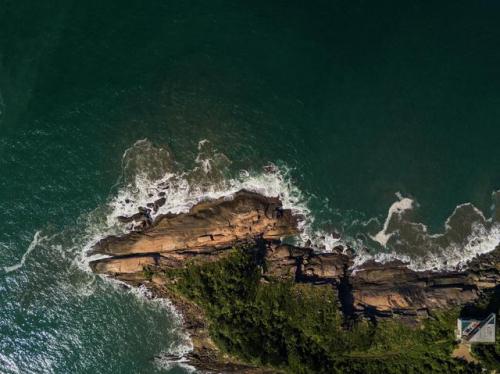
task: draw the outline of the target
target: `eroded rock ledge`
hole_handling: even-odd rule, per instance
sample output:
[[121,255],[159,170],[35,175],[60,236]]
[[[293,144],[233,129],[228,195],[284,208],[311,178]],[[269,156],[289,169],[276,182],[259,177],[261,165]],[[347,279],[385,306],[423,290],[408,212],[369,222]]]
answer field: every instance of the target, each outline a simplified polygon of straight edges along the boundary
[[[500,249],[478,257],[470,263],[466,270],[458,272],[415,272],[399,261],[383,264],[368,262],[352,272],[353,254],[348,248],[339,247],[329,254],[315,253],[311,248],[301,248],[281,243],[281,238],[298,234],[297,221],[290,210],[284,209],[279,199],[266,197],[247,191],[240,191],[233,196],[197,204],[187,213],[159,216],[156,221],[143,224],[143,228],[120,237],[109,237],[102,240],[96,245],[93,252],[112,256],[90,263],[94,272],[111,276],[133,285],[144,284],[159,297],[169,297],[186,318],[186,326],[193,339],[195,347],[192,358],[195,363],[216,371],[261,372],[266,371],[226,360],[223,364],[215,358],[217,349],[210,339],[205,322],[196,306],[183,299],[169,293],[162,285],[164,279],[154,275],[170,268],[180,268],[196,262],[216,261],[226,256],[232,247],[245,245],[255,247],[262,259],[262,281],[273,279],[289,280],[314,284],[330,284],[336,291],[345,316],[365,316],[369,318],[382,318],[398,315],[414,322],[437,309],[443,309],[474,302],[484,290],[496,287],[500,284]],[[148,212],[144,210],[133,217],[123,217],[124,221],[137,219],[144,223]]]

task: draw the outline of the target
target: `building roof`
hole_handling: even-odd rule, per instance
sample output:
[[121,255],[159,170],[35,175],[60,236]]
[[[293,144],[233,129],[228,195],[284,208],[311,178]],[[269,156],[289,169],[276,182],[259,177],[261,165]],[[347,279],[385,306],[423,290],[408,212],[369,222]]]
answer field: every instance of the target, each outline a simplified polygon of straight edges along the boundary
[[483,320],[469,319],[458,319],[457,324],[457,338],[463,341],[471,343],[495,343],[495,337],[496,317],[494,313],[493,313]]

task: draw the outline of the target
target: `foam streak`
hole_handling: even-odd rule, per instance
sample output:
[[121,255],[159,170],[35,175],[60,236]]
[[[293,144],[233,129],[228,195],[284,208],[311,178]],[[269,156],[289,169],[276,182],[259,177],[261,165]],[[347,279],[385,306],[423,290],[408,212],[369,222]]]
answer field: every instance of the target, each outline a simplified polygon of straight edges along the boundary
[[19,263],[15,264],[16,265],[8,266],[4,267],[4,272],[9,273],[17,270],[23,266],[28,256],[35,248],[38,245],[44,240],[48,238],[46,237],[42,237],[40,236],[41,232],[37,231],[35,234],[33,239],[26,251],[23,255]]

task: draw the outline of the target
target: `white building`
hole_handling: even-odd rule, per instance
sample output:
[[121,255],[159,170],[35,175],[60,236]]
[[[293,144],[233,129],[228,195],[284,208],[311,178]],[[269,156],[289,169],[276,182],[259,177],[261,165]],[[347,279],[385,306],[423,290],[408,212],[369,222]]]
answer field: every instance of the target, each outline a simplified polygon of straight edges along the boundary
[[461,318],[457,320],[457,339],[458,339],[465,343],[495,343],[495,337],[496,317],[494,313],[491,313],[487,318],[483,320],[465,319],[461,319]]

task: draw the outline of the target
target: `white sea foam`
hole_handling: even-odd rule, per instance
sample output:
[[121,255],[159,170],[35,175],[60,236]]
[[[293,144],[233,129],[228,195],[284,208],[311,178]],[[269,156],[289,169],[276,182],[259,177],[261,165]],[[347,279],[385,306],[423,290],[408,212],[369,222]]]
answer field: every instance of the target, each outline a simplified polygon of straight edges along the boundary
[[194,169],[179,169],[170,152],[165,148],[158,148],[146,139],[141,139],[125,151],[122,160],[122,173],[120,179],[115,186],[115,191],[106,206],[97,209],[87,218],[85,239],[83,245],[84,249],[75,260],[75,265],[83,270],[90,271],[88,263],[93,260],[108,257],[104,255],[87,255],[99,240],[109,235],[118,235],[129,231],[131,226],[120,222],[118,218],[122,216],[131,216],[137,213],[140,207],[146,207],[162,198],[166,199],[159,209],[149,211],[152,219],[164,214],[171,213],[176,214],[189,211],[192,206],[202,201],[224,197],[230,198],[236,192],[243,189],[259,193],[269,197],[278,197],[282,202],[284,209],[290,209],[298,218],[299,237],[296,244],[303,245],[307,244],[319,251],[331,251],[334,247],[345,243],[339,238],[331,233],[314,229],[315,219],[308,206],[308,199],[292,181],[290,169],[283,165],[279,167],[273,164],[266,165],[262,170],[252,171],[242,170],[235,176],[230,176],[227,172],[230,161],[224,154],[215,149],[207,139],[199,141]]
[[398,201],[394,202],[389,209],[388,214],[383,226],[382,230],[375,235],[370,237],[375,241],[379,243],[385,247],[390,238],[393,236],[394,232],[388,232],[389,226],[391,222],[395,215],[400,215],[404,212],[413,209],[413,200],[409,198],[403,198],[399,192],[395,195],[398,197]]
[[[415,200],[397,193],[397,200],[391,205],[381,231],[369,237],[387,250],[373,255],[361,250],[370,244],[357,239],[343,238],[316,228],[314,216],[308,206],[308,199],[292,181],[291,172],[286,166],[270,164],[259,171],[241,170],[237,176],[227,174],[230,162],[224,154],[216,150],[208,140],[199,141],[194,169],[180,169],[167,148],[158,148],[144,138],[137,142],[124,153],[122,162],[123,170],[115,192],[104,209],[105,219],[96,221],[89,225],[89,233],[85,253],[100,239],[108,235],[124,233],[130,230],[130,225],[119,223],[118,216],[131,216],[138,212],[139,207],[146,207],[164,197],[164,204],[156,210],[152,209],[150,213],[152,220],[162,214],[187,212],[192,206],[201,201],[230,196],[243,188],[267,196],[280,198],[285,209],[290,209],[299,219],[299,234],[297,244],[310,246],[319,252],[329,252],[338,245],[354,247],[358,252],[354,267],[368,260],[383,262],[397,259],[409,263],[415,270],[442,269],[457,269],[477,255],[493,250],[500,240],[498,224],[486,220],[482,212],[470,204],[459,205],[447,220],[442,233],[430,234],[424,224],[411,221],[410,216],[418,205]],[[468,231],[460,232],[461,240],[457,240],[452,234],[457,218],[467,221]],[[89,258],[85,255],[80,258],[87,268]]]
[[155,306],[167,312],[172,322],[172,329],[168,331],[171,336],[172,341],[167,349],[160,353],[155,359],[155,365],[164,369],[170,369],[177,366],[182,368],[189,373],[195,372],[195,368],[190,365],[188,356],[193,350],[193,345],[189,335],[183,328],[184,321],[183,317],[176,309],[170,300],[162,298],[155,298],[152,292],[144,285],[137,287],[130,287],[128,284],[114,278],[103,276],[108,280],[108,284],[114,287],[121,289],[126,288],[130,294],[140,302],[145,304],[149,307]]
[[193,366],[189,364],[189,360],[185,357],[175,358],[175,356],[167,351],[168,352],[163,352],[158,355],[154,360],[155,365],[160,369],[167,370],[171,370],[177,367],[181,368],[188,373],[196,373],[197,369]]
[[183,317],[176,309],[170,300],[161,298],[154,298],[150,290],[148,290],[146,286],[142,285],[140,287],[134,288],[130,288],[130,292],[141,301],[149,303],[147,305],[155,304],[168,312],[173,323],[174,327],[169,333],[173,335],[173,339],[168,348],[157,356],[154,361],[156,366],[168,370],[176,367],[180,367],[191,374],[197,370],[190,365],[188,356],[193,350],[193,345],[189,335],[185,331],[182,327],[184,322]]
[[[320,237],[326,240],[323,247],[327,250],[338,240],[323,233],[314,233],[311,228],[313,221],[312,215],[300,190],[291,183],[289,175],[290,171],[286,167],[279,168],[274,165],[268,165],[267,171],[253,172],[242,170],[237,177],[226,177],[227,167],[230,162],[225,155],[219,152],[206,140],[199,141],[198,154],[195,159],[195,167],[190,170],[178,169],[168,150],[154,147],[150,142],[144,139],[137,142],[124,153],[122,161],[122,175],[116,185],[116,191],[106,206],[98,208],[87,217],[86,222],[82,253],[75,259],[74,264],[83,270],[90,271],[88,263],[93,260],[106,257],[102,255],[87,256],[87,254],[100,239],[109,235],[125,233],[131,228],[120,222],[118,216],[133,216],[139,209],[164,197],[165,203],[157,210],[150,210],[152,220],[162,214],[187,212],[192,206],[201,201],[229,196],[243,189],[260,193],[266,196],[281,198],[284,208],[291,209],[299,218],[299,227],[302,233],[300,238],[303,243]],[[189,365],[187,355],[194,349],[189,337],[182,329],[182,317],[168,300],[153,299],[151,294],[145,287],[131,288],[130,292],[141,300],[157,304],[169,311],[177,328],[174,332],[176,336],[170,347],[155,359],[155,363],[163,368],[181,367],[188,372],[195,372],[194,368]],[[123,283],[109,277],[110,284],[122,287]]]
[[41,236],[41,232],[37,231],[34,236],[33,240],[32,240],[24,254],[23,254],[21,259],[19,263],[9,266],[4,267],[4,272],[9,273],[15,271],[22,267],[25,263],[29,254],[40,244],[44,241],[48,239],[47,237]]
[[[152,219],[167,213],[178,213],[187,212],[192,206],[201,201],[230,196],[240,190],[244,189],[260,193],[266,196],[279,197],[283,203],[283,207],[289,209],[300,218],[299,223],[302,233],[301,238],[305,243],[313,233],[308,229],[312,222],[312,216],[302,192],[290,181],[290,170],[285,167],[278,168],[274,164],[267,167],[268,171],[252,172],[242,170],[237,177],[224,177],[224,169],[230,161],[223,154],[212,148],[207,140],[201,140],[198,147],[199,152],[195,160],[197,166],[192,170],[177,170],[167,169],[161,178],[154,180],[139,170],[127,184],[119,188],[116,194],[109,202],[110,211],[107,217],[107,227],[117,226],[119,216],[130,216],[138,212],[138,207],[145,207],[149,204],[165,197],[165,203],[156,211],[151,211]],[[122,225],[122,231],[127,231],[126,225]],[[130,155],[132,151],[127,151],[125,156]],[[144,148],[143,139],[139,145]]]
[[[371,238],[390,251],[374,254],[361,253],[355,261],[355,268],[369,260],[373,260],[382,263],[397,260],[407,263],[412,270],[462,270],[468,262],[479,255],[493,251],[500,243],[500,222],[495,221],[494,218],[487,219],[482,211],[470,203],[459,204],[445,222],[443,232],[430,234],[427,226],[422,223],[412,221],[407,213],[415,209],[415,202],[411,199],[398,195],[398,200],[390,208],[382,230]],[[393,239],[389,244],[389,239]]]
[[[259,171],[241,170],[236,177],[227,173],[230,162],[225,155],[219,152],[206,140],[199,141],[198,154],[194,160],[196,166],[191,169],[180,169],[168,149],[156,147],[146,139],[137,142],[123,154],[122,175],[115,187],[115,191],[106,205],[97,209],[87,219],[83,245],[84,250],[75,261],[75,265],[89,272],[88,261],[108,256],[96,255],[90,257],[86,255],[101,238],[127,232],[131,228],[117,220],[121,216],[132,216],[142,207],[164,198],[164,204],[156,210],[151,208],[151,219],[163,214],[187,212],[192,206],[201,201],[230,196],[243,188],[267,196],[280,198],[285,209],[290,209],[299,219],[299,245],[308,245],[318,251],[329,252],[340,245],[361,249],[368,245],[359,239],[339,238],[337,234],[316,229],[314,216],[308,206],[308,199],[292,181],[291,170],[284,166],[269,165]],[[406,215],[418,206],[414,200],[397,194],[398,200],[391,205],[382,229],[370,238],[386,248],[385,252],[374,254],[359,250],[355,259],[354,270],[368,260],[385,262],[397,259],[410,264],[411,268],[416,270],[439,269],[457,269],[476,256],[493,250],[500,241],[500,225],[495,222],[487,221],[481,211],[468,204],[458,206],[446,222],[444,233],[430,235],[425,225],[409,220]],[[182,317],[168,300],[154,299],[145,286],[129,291],[143,301],[157,304],[169,311],[174,321],[176,337],[169,348],[155,358],[155,364],[163,368],[181,367],[188,372],[196,372],[189,364],[187,358],[193,347],[188,335],[182,329]],[[470,233],[459,243],[450,239],[445,234],[454,230],[454,219],[465,213],[475,217],[475,223],[471,225]],[[404,251],[405,246],[411,245],[401,234],[403,230],[420,235],[429,246],[428,251],[415,255]],[[38,232],[20,263],[4,270],[21,267],[26,257],[41,239]],[[122,285],[120,282],[110,279],[113,284]],[[89,289],[93,289],[93,284],[89,284]],[[441,241],[447,244],[440,247]]]

